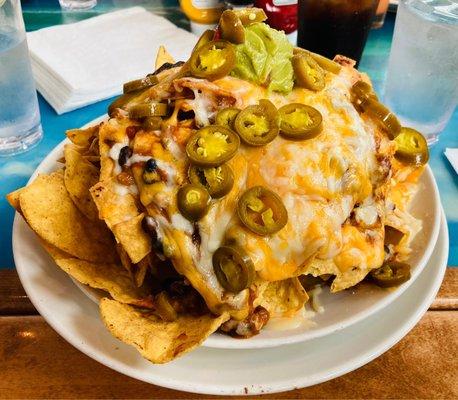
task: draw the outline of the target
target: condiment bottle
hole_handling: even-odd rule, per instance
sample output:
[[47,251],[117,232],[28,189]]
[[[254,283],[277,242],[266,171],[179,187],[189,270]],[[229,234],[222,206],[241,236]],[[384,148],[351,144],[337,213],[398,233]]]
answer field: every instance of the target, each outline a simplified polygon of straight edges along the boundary
[[272,28],[279,30],[283,30],[287,35],[290,42],[295,46],[297,42],[297,28],[298,22],[297,15],[298,5],[298,0],[254,0],[254,6],[263,9],[268,17],[267,22]]
[[200,36],[206,29],[213,29],[218,22],[224,7],[223,1],[217,0],[180,0],[180,5],[185,15],[189,18],[191,26],[191,31],[195,34]]

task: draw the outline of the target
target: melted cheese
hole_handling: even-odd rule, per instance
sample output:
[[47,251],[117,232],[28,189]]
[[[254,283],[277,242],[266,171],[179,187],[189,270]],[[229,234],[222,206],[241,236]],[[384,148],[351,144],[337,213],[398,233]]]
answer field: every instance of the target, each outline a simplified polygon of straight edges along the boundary
[[[178,127],[177,113],[182,105],[194,110],[197,126],[208,125],[217,111],[208,94],[193,88],[194,99],[177,101],[174,113],[167,122],[169,126],[160,139],[165,148],[150,137],[139,138],[138,147],[151,150],[142,154],[154,156],[160,168],[167,172],[168,182],[157,202],[167,213],[168,219],[161,215],[154,216],[159,238],[170,246],[174,264],[178,272],[184,275],[202,295],[213,312],[228,310],[242,319],[248,307],[248,290],[235,295],[225,292],[213,272],[212,254],[225,240],[234,240],[247,251],[260,278],[267,281],[276,281],[296,276],[310,260],[328,262],[337,268],[336,275],[378,267],[383,261],[383,225],[377,223],[380,211],[373,199],[373,177],[378,168],[376,138],[378,134],[376,125],[362,119],[350,102],[349,89],[354,81],[354,75],[343,70],[343,74],[328,76],[326,89],[318,93],[296,87],[288,96],[268,92],[265,88],[231,77],[216,80],[212,85],[234,95],[238,108],[258,103],[259,99],[268,98],[278,107],[293,102],[308,104],[319,110],[323,117],[323,129],[319,136],[310,140],[288,141],[280,136],[266,146],[256,148],[241,146],[237,154],[229,163],[235,174],[235,184],[230,193],[223,198],[212,202],[209,213],[197,223],[202,243],[197,247],[192,240],[194,226],[177,213],[175,201],[176,192],[183,181],[187,165],[183,147],[192,130],[188,127]],[[288,212],[288,221],[285,227],[275,235],[261,237],[242,227],[236,213],[237,200],[244,189],[262,184],[280,195]],[[396,204],[402,201],[402,194],[411,176],[400,167],[391,183],[390,200]],[[110,157],[117,161],[119,146],[110,151]],[[382,143],[381,148],[390,148],[386,143]],[[137,158],[145,161],[146,155]]]

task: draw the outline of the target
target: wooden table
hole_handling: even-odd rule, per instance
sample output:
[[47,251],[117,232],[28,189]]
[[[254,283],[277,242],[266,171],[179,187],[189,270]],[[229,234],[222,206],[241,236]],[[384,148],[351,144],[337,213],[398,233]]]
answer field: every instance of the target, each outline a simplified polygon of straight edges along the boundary
[[[27,297],[14,270],[0,270],[0,399],[32,398],[36,399],[61,398],[154,398],[209,398],[214,396],[196,395],[157,387],[122,375],[100,364],[81,353],[57,335],[37,312]],[[421,321],[404,339],[390,350],[370,363],[349,374],[325,383],[304,389],[264,396],[270,398],[358,399],[363,398],[429,399],[433,398],[458,399],[458,268],[449,268],[437,298]]]

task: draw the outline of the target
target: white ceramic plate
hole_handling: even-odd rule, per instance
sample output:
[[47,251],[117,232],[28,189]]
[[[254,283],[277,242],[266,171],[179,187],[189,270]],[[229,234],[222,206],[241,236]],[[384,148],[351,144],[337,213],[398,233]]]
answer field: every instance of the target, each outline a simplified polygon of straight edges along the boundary
[[193,392],[226,395],[272,393],[313,385],[340,376],[361,366],[380,355],[400,340],[417,322],[428,308],[437,293],[444,275],[448,253],[448,236],[446,224],[443,216],[439,239],[431,258],[422,272],[411,286],[391,305],[358,323],[327,336],[297,344],[259,350],[230,350],[201,348],[166,365],[154,365],[141,358],[135,349],[120,342],[109,333],[99,318],[97,305],[78,289],[63,271],[56,267],[38,242],[34,234],[20,216],[16,214],[13,230],[13,251],[18,274],[29,297],[39,312],[56,331],[71,344],[90,357],[119,372],[146,382],[175,389]]
[[[420,187],[412,205],[412,214],[423,221],[423,230],[417,235],[412,246],[412,256],[409,262],[412,266],[412,278],[404,284],[391,291],[379,289],[372,285],[362,284],[352,289],[335,294],[330,294],[327,288],[320,296],[320,300],[325,310],[323,314],[317,314],[313,319],[314,326],[304,325],[295,329],[278,331],[263,329],[260,334],[247,340],[234,339],[229,336],[217,333],[211,335],[203,345],[208,347],[234,349],[248,349],[272,347],[300,342],[324,336],[345,328],[364,319],[385,307],[397,298],[413,283],[424,267],[430,257],[437,239],[440,225],[440,199],[435,180],[429,167],[427,167],[419,183]],[[39,173],[50,173],[58,167],[57,160],[63,155],[63,146],[68,141],[63,141],[44,159],[30,179],[31,182]],[[77,286],[90,298],[96,302],[103,296],[103,292],[98,291],[74,281]],[[99,122],[107,117],[103,116],[85,125],[89,126]]]

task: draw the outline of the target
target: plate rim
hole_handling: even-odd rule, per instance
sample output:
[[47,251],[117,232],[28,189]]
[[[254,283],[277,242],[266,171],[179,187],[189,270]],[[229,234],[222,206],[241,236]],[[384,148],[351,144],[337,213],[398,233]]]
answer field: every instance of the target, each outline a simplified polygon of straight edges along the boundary
[[[429,165],[427,165],[423,173],[427,175],[427,179],[430,181],[435,200],[435,205],[433,227],[431,234],[431,240],[427,243],[426,248],[413,273],[412,278],[377,302],[369,308],[327,327],[310,331],[306,331],[294,334],[284,338],[256,338],[252,340],[241,341],[230,337],[224,337],[220,334],[213,334],[202,343],[204,347],[224,349],[256,349],[276,347],[312,340],[334,333],[353,325],[373,315],[393,302],[409,287],[410,287],[423,270],[431,256],[438,238],[441,224],[441,202],[436,180]],[[57,160],[63,151],[65,144],[71,143],[68,138],[65,138],[51,150],[36,168],[26,185],[28,185],[40,174],[42,169],[47,169],[46,165],[53,161]],[[104,121],[108,116],[105,114],[94,119],[83,125],[82,129]],[[96,299],[87,292],[90,290],[69,276],[78,288],[88,297],[93,301]]]
[[[400,341],[418,322],[427,310],[434,299],[441,285],[446,270],[449,242],[447,225],[443,211],[441,209],[441,233],[443,244],[438,253],[439,260],[435,277],[429,284],[428,296],[422,298],[418,306],[414,306],[409,318],[391,335],[386,337],[381,343],[376,345],[376,350],[369,348],[355,360],[350,361],[342,367],[329,374],[318,377],[313,375],[284,381],[274,386],[265,387],[261,385],[251,388],[247,394],[242,387],[236,389],[222,385],[212,384],[203,387],[180,382],[169,378],[159,377],[154,377],[154,374],[149,374],[149,380],[142,379],[138,373],[125,368],[123,363],[113,362],[100,352],[92,353],[83,342],[78,341],[76,337],[62,333],[58,323],[52,318],[45,317],[40,303],[34,295],[30,296],[27,282],[24,286],[24,279],[21,272],[21,266],[17,271],[22,284],[32,302],[48,324],[68,342],[77,349],[91,358],[112,369],[130,377],[167,388],[202,394],[237,395],[249,394],[253,395],[267,393],[277,393],[296,388],[303,388],[330,380],[350,372],[372,361]],[[18,230],[21,222],[26,226],[25,221],[21,220],[20,214],[16,214],[13,229],[13,249],[20,245],[15,237],[14,232]],[[129,346],[120,342],[121,346]]]

